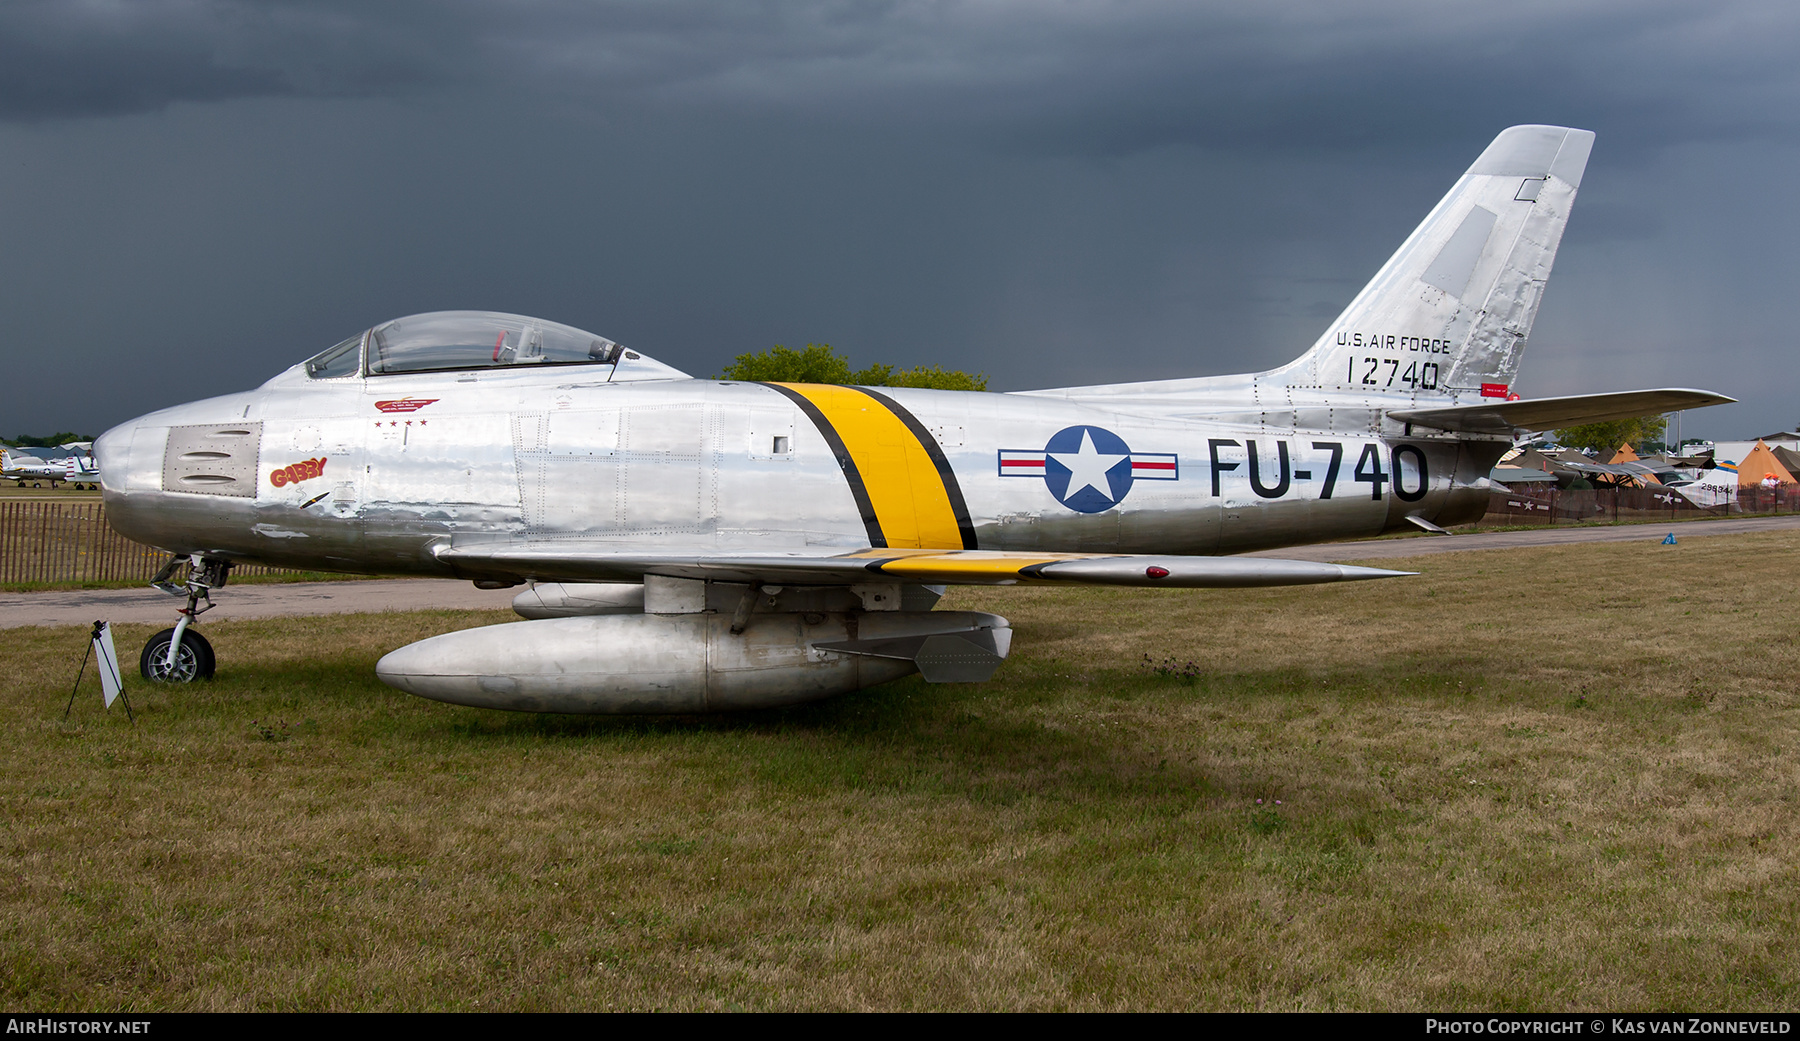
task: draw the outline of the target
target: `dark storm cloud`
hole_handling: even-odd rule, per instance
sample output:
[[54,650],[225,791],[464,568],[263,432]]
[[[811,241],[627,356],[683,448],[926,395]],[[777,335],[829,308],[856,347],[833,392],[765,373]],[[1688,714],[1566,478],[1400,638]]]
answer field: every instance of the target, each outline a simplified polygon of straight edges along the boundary
[[[111,3],[28,0],[0,8],[0,118],[29,121],[76,116],[100,116],[155,111],[180,100],[204,102],[293,93],[300,87],[297,64],[269,60],[270,14],[239,5],[193,2]],[[302,39],[283,42],[282,48],[300,52]]]
[[[857,360],[985,369],[1003,389],[1240,371],[1286,361],[1311,342],[1496,131],[1521,121],[1583,125],[1601,135],[1525,367],[1528,395],[1694,384],[1759,398],[1754,428],[1791,425],[1785,387],[1731,376],[1787,364],[1785,298],[1800,269],[1789,246],[1800,227],[1787,176],[1798,150],[1800,8],[1764,3],[1570,2],[942,2],[459,2],[16,0],[0,9],[0,307],[21,350],[0,393],[0,420],[24,429],[99,428],[157,405],[244,387],[374,321],[422,310],[472,306],[534,313],[612,335],[697,374],[771,343],[830,339]],[[78,396],[35,395],[72,358],[85,376]]]
[[0,116],[17,120],[139,112],[177,102],[265,96],[368,96],[456,88],[537,95],[610,113],[644,107],[865,124],[872,121],[992,134],[1041,149],[1126,152],[1176,143],[1341,147],[1440,140],[1443,126],[1499,126],[1523,111],[1566,111],[1568,121],[1611,119],[1631,137],[1650,142],[1791,132],[1799,109],[1792,50],[1800,13],[1787,5],[1589,2],[1548,4],[1334,3],[964,4],[899,0],[793,3],[629,2],[391,3],[150,1],[141,3],[31,2],[0,8]]

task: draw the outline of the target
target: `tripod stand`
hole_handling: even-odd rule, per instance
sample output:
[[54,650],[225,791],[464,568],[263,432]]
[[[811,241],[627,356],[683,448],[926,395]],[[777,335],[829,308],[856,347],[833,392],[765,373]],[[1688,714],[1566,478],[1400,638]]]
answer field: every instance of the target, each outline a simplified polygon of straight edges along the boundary
[[[96,647],[102,648],[101,659],[98,668],[111,673],[111,683],[107,683],[108,676],[102,675],[103,692],[109,686],[117,691],[118,696],[124,700],[129,720],[135,726],[135,717],[123,688],[117,665],[116,652],[112,652],[109,629],[106,622],[97,620],[93,625],[87,650],[70,695],[63,719],[65,722],[69,715],[89,658],[93,656]],[[109,698],[106,702],[109,708],[111,703]]]

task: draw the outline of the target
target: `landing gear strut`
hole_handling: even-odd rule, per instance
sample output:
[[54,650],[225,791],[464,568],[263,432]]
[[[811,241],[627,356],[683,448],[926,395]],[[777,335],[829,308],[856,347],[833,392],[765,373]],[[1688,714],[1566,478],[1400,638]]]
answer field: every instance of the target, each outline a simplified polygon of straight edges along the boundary
[[[152,579],[151,586],[171,596],[187,598],[187,606],[178,611],[182,616],[175,627],[158,633],[147,643],[140,657],[140,673],[146,679],[155,682],[185,683],[213,678],[216,661],[210,643],[200,634],[189,628],[198,615],[215,606],[210,599],[211,590],[226,585],[232,561],[195,555],[188,557],[176,556]],[[184,561],[191,566],[185,583],[176,584],[171,579]]]

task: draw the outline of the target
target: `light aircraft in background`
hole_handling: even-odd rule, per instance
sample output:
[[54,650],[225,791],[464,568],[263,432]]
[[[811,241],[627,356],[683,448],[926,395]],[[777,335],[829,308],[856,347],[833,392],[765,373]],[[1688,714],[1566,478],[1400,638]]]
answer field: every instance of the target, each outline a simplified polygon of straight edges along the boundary
[[575,713],[699,712],[796,704],[920,672],[927,681],[986,680],[1007,654],[1013,632],[1000,615],[931,609],[946,585],[1078,584],[1205,588],[1288,585],[1390,577],[1397,571],[1224,554],[1469,521],[1486,510],[1490,469],[1516,433],[1722,403],[1722,395],[1681,388],[1517,401],[1519,361],[1590,152],[1589,131],[1521,125],[1499,135],[1313,346],[1292,363],[1261,373],[1012,393],[979,393],[698,379],[593,334],[542,320],[489,312],[444,312],[399,319],[358,334],[252,390],[156,412],[108,431],[97,444],[109,520],[121,533],[174,555],[158,582],[188,600],[178,625],[147,644],[140,665],[151,679],[188,680],[212,674],[212,648],[188,626],[236,562],[350,572],[464,577],[488,588],[533,583],[514,602],[525,621],[444,634],[392,651],[376,667],[385,683],[427,698],[492,708]]
[[49,481],[52,487],[65,480],[80,489],[84,484],[98,484],[99,474],[91,442],[73,442],[54,447],[6,447],[0,450],[0,478],[15,480],[21,488],[26,481],[38,482]]

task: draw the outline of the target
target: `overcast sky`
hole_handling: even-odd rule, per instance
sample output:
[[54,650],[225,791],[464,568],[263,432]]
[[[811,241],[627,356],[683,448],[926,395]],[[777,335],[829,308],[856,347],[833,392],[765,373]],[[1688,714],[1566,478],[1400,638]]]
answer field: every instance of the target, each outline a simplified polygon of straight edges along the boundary
[[1303,351],[1497,132],[1519,122],[1594,129],[1599,137],[1518,382],[1526,396],[1695,385],[1744,401],[1685,417],[1685,435],[1744,437],[1800,424],[1791,324],[1799,278],[1800,5],[1759,2],[1148,2],[587,2],[14,0],[0,7],[0,310],[6,330],[0,433],[98,430],[153,408],[249,386],[371,324],[410,313],[463,307],[528,313],[593,330],[700,376],[773,343],[831,342],[857,363],[934,364],[987,372],[996,390],[1211,374],[1272,366]]

